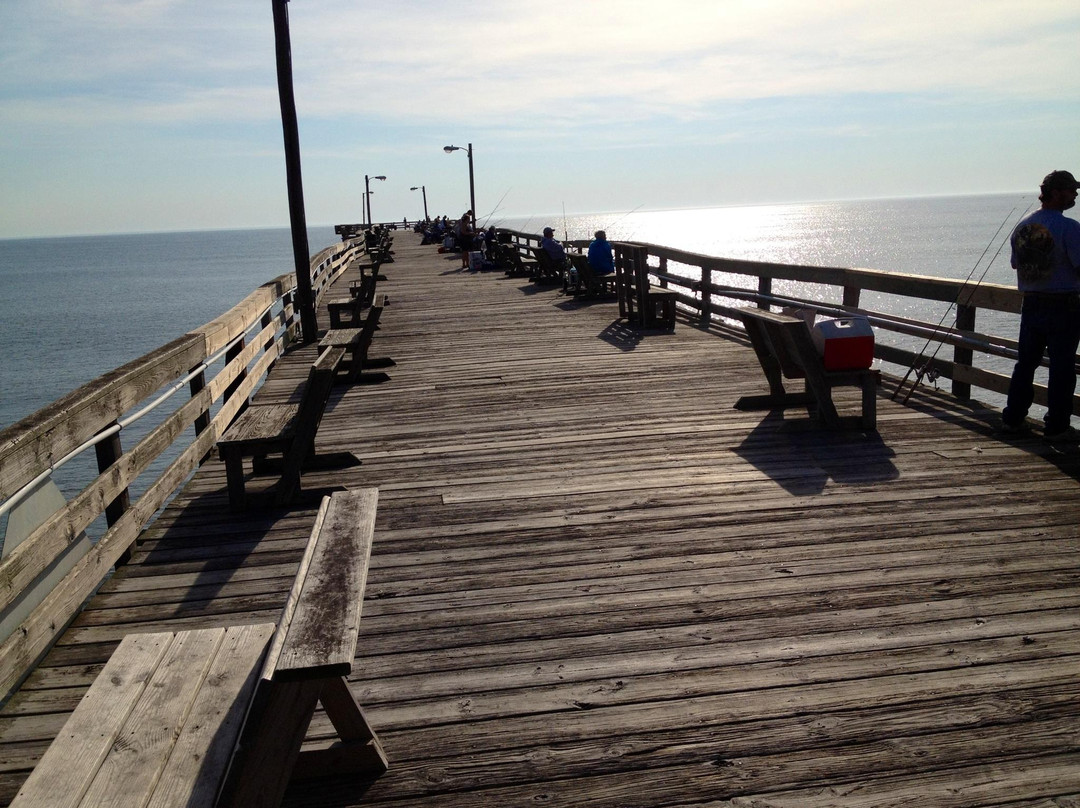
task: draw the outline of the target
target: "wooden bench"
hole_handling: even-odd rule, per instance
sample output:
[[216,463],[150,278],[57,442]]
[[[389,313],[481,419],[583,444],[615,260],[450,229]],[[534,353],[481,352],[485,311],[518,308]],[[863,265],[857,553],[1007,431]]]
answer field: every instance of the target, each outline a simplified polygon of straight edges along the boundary
[[516,245],[512,243],[500,244],[497,254],[497,260],[504,268],[506,275],[510,277],[534,277],[537,270],[536,262],[524,260]]
[[[769,395],[742,397],[736,403],[734,408],[743,410],[764,409],[781,409],[793,406],[806,406],[811,415],[817,415],[826,426],[833,428],[852,425],[871,431],[876,429],[876,390],[880,376],[878,371],[870,369],[826,371],[814,345],[806,322],[800,318],[756,308],[739,309],[739,314],[769,385]],[[832,389],[839,386],[853,386],[861,388],[861,416],[840,417],[832,400]],[[804,380],[803,393],[785,392],[783,378]]]
[[676,325],[676,291],[649,283],[648,248],[632,246],[616,250],[616,268],[615,281],[620,307],[620,316],[642,328],[658,328],[673,331]]
[[329,398],[337,369],[345,353],[345,348],[337,347],[322,352],[310,369],[299,403],[281,404],[252,404],[231,424],[217,444],[220,457],[225,464],[230,505],[237,510],[247,505],[244,472],[244,458],[252,458],[253,472],[263,472],[271,469],[265,458],[272,454],[281,454],[280,477],[275,487],[274,504],[289,503],[300,489],[300,479],[302,466],[314,453],[315,437]]
[[577,291],[589,294],[609,294],[613,295],[617,293],[616,278],[614,273],[597,276],[590,266],[586,255],[574,253],[569,256],[572,266],[577,270],[579,283]]
[[[347,774],[373,778],[387,771],[387,758],[344,678],[352,669],[374,529],[378,490],[371,488],[339,493],[323,500],[290,594],[278,623],[129,635],[124,638],[12,802],[18,808],[62,805],[83,808],[106,806],[278,806],[291,779]],[[307,729],[319,701],[338,734],[336,741],[300,751]]]
[[[371,306],[374,300],[377,284],[379,279],[377,267],[369,274],[362,270],[360,279],[350,282],[348,297],[339,297],[328,300],[327,305],[331,329],[337,329],[351,327],[361,327],[363,323],[363,310]],[[384,306],[389,304],[388,296],[383,295],[383,302]]]
[[377,295],[361,328],[330,329],[320,342],[320,349],[345,351],[349,355],[348,372],[346,376],[347,381],[354,382],[358,380],[367,360],[367,354],[378,326],[385,303],[385,296]]
[[559,264],[556,260],[551,257],[544,248],[530,248],[536,260],[536,266],[532,279],[539,283],[553,283],[562,281],[567,267]]

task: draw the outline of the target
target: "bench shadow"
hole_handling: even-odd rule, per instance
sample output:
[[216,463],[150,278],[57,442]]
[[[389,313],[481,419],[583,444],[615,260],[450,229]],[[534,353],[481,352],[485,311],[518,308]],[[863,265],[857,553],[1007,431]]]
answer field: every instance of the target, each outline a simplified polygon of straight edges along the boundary
[[623,351],[633,351],[642,340],[643,334],[639,331],[620,319],[616,319],[597,335],[600,339]]
[[586,308],[600,304],[617,304],[617,299],[611,296],[589,295],[580,295],[578,296],[569,296],[555,305],[555,307],[565,311],[574,311],[582,308]]
[[779,409],[767,413],[763,419],[733,451],[767,476],[787,492],[795,496],[811,496],[820,494],[831,481],[843,485],[869,485],[889,482],[900,477],[894,462],[895,452],[886,445],[878,433],[855,430],[828,430],[801,412],[799,416],[788,418]]

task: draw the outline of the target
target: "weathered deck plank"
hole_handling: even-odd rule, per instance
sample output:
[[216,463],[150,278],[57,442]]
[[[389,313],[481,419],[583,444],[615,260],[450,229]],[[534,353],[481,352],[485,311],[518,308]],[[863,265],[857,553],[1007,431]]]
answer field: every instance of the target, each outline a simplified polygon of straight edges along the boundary
[[[379,486],[381,502],[352,687],[387,749],[392,769],[370,788],[344,780],[291,791],[289,805],[575,805],[965,806],[1070,804],[1080,789],[1080,454],[1058,452],[1035,438],[1005,443],[992,436],[991,414],[919,392],[906,407],[880,399],[877,435],[827,433],[808,426],[804,413],[745,413],[730,407],[738,397],[764,392],[765,382],[748,345],[680,323],[674,333],[639,334],[619,323],[615,303],[577,303],[523,281],[463,271],[409,234],[399,234],[381,289],[391,296],[371,352],[396,360],[388,382],[335,389],[316,442],[319,451],[356,453],[359,467],[306,473],[303,486]],[[125,633],[273,620],[284,602],[315,512],[304,508],[237,515],[228,511],[223,466],[209,462],[147,532],[133,563],[111,578],[0,715],[0,801],[8,800]],[[282,359],[259,398],[287,401],[312,360],[309,348]],[[309,729],[308,745],[319,745],[332,729],[320,712]],[[855,411],[858,391],[838,393],[839,406]]]

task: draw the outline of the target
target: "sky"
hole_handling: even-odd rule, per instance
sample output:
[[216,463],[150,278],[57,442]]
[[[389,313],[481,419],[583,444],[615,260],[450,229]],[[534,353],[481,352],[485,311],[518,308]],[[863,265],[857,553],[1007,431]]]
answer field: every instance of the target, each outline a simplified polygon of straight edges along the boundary
[[[431,215],[457,216],[470,206],[466,151],[443,152],[444,145],[473,146],[477,213],[481,222],[534,214],[604,212],[909,196],[1031,191],[1052,168],[1080,172],[1080,2],[1076,0],[649,0],[463,0],[453,3],[418,0],[291,0],[288,6],[307,222],[312,225],[360,222],[365,175],[388,177],[371,183],[374,220],[414,219],[423,214],[423,186]],[[271,0],[0,0],[0,238],[288,226],[289,218]]]

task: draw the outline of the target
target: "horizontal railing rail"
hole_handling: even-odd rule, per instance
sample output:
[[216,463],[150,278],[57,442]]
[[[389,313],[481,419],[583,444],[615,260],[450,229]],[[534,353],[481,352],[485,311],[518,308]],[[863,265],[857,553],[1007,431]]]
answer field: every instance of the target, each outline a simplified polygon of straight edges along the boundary
[[[0,432],[0,509],[10,518],[61,465],[93,448],[98,473],[54,512],[48,514],[14,546],[5,546],[0,568],[0,616],[6,636],[0,635],[0,694],[6,698],[116,565],[122,562],[142,529],[212,451],[217,439],[254,394],[270,367],[296,337],[300,323],[294,306],[295,274],[288,273],[263,284],[223,315],[179,338],[92,381]],[[363,247],[362,243],[340,243],[320,251],[311,260],[312,292],[317,302]],[[125,449],[122,444],[123,430],[146,418],[135,444]],[[85,530],[104,516],[105,528],[95,543],[85,540]],[[65,572],[42,585],[43,578],[61,561]],[[133,502],[130,494],[137,480],[139,492]],[[177,396],[186,387],[187,398]],[[155,465],[166,465],[158,474]]]
[[[703,325],[723,324],[742,329],[735,312],[740,305],[809,308],[828,316],[865,315],[876,330],[915,338],[927,344],[920,352],[880,339],[875,341],[875,357],[904,369],[913,368],[930,377],[950,379],[953,396],[970,401],[973,387],[1004,396],[1008,389],[1009,375],[974,365],[976,352],[1008,360],[1016,359],[1016,338],[975,330],[979,310],[1015,315],[1020,312],[1023,295],[1011,286],[862,268],[824,267],[723,258],[642,242],[618,242],[614,248],[643,248],[647,254],[650,282],[676,291],[679,311]],[[864,305],[865,291],[956,308],[951,324],[919,320]],[[522,253],[540,245],[540,235],[512,230],[501,230]],[[804,294],[776,292],[776,282],[798,283]],[[1046,406],[1046,386],[1035,384],[1035,403]],[[590,240],[567,240],[566,248],[584,250]],[[1074,396],[1073,412],[1080,415],[1080,396]],[[951,348],[950,358],[938,357],[940,348]]]

